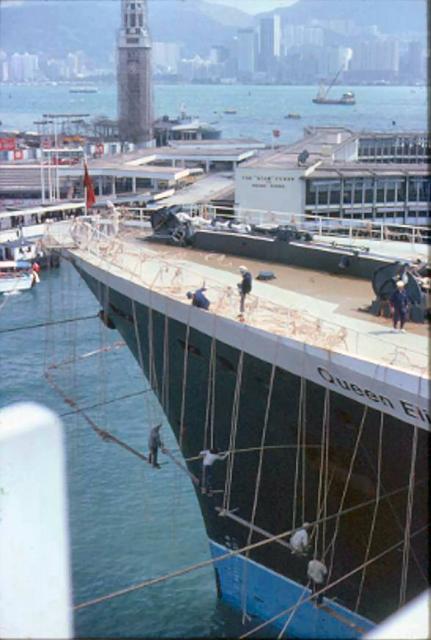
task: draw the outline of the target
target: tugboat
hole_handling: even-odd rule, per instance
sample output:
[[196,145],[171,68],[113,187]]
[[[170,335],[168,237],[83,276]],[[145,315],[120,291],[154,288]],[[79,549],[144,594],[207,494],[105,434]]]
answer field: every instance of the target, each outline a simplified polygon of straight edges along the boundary
[[316,104],[337,105],[355,105],[356,101],[354,93],[349,91],[343,94],[340,98],[336,99],[328,98],[328,95],[333,85],[334,85],[342,70],[341,67],[327,88],[321,83],[319,90],[316,96],[312,101]]

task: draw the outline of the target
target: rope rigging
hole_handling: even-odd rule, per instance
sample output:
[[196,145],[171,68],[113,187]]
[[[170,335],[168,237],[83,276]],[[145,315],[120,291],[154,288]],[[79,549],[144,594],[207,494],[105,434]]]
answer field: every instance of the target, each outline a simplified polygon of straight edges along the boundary
[[186,330],[184,353],[183,364],[183,370],[182,391],[181,398],[180,421],[180,426],[179,443],[181,450],[183,443],[185,426],[184,423],[185,410],[188,367],[189,344],[190,332],[190,312],[189,310],[188,320]]
[[61,320],[54,320],[46,322],[35,323],[30,325],[26,325],[8,328],[4,329],[0,329],[0,334],[29,330],[37,328],[45,328],[50,326],[61,325],[81,321],[89,320],[97,318],[99,314],[92,314],[94,315],[81,316],[72,318],[68,318]]
[[411,465],[409,477],[409,485],[407,501],[406,520],[403,553],[403,559],[401,579],[399,605],[400,607],[405,604],[407,587],[410,546],[410,533],[412,521],[413,505],[414,498],[415,470],[417,453],[418,431],[418,427],[415,425],[412,440],[411,461]]
[[[365,404],[360,425],[358,431],[356,440],[350,462],[349,468],[339,506],[339,513],[343,509],[344,503],[346,498],[355,461],[368,411],[368,406]],[[324,553],[324,558],[331,549],[331,555],[328,573],[328,581],[329,581],[332,573],[335,550],[335,545],[339,528],[339,517],[336,520],[334,532],[331,540],[328,546]]]
[[[377,561],[403,544],[403,540],[400,540],[375,556],[366,562],[362,562],[359,566],[330,583],[327,584],[323,587],[303,600],[302,605],[308,603],[317,596],[325,593],[330,589],[354,575],[359,571]],[[296,606],[296,602],[295,604],[277,614],[270,619],[262,623],[246,633],[240,636],[239,640],[242,640],[252,635],[267,626],[275,622],[280,618],[289,614]],[[429,528],[430,524],[427,524],[414,532],[409,538],[413,538]]]
[[240,399],[242,379],[243,370],[244,352],[241,350],[238,361],[236,375],[236,379],[233,402],[231,416],[231,422],[229,448],[231,454],[228,458],[227,465],[224,491],[223,498],[223,509],[230,510],[231,491],[232,487],[233,470],[235,461],[235,449],[238,425],[239,419]]
[[[254,543],[246,547],[232,550],[216,558],[212,558],[158,577],[146,580],[117,591],[87,601],[73,606],[74,611],[83,609],[147,587],[155,585],[191,572],[214,564],[218,562],[222,562],[247,551],[261,547],[273,542],[276,539],[281,539],[291,534],[292,530],[274,536],[269,540],[265,540]],[[323,593],[358,572],[365,566],[367,566],[394,550],[403,543],[403,539],[396,543],[379,554],[368,560],[366,564],[362,563],[350,572],[339,578],[332,583],[326,585],[320,591],[305,599],[302,604],[304,604],[316,595]],[[245,638],[290,612],[292,608],[297,604],[278,614],[258,627],[240,637]],[[428,524],[413,532],[410,537],[412,538],[426,530],[430,525]]]
[[[303,419],[305,388],[305,379],[301,377],[300,382],[300,389],[298,405],[297,434],[297,445],[295,465],[292,512],[292,528],[296,528],[297,524],[297,504],[298,484],[299,474],[300,452],[300,444],[302,441]],[[301,521],[304,522],[305,518]]]
[[[370,553],[377,515],[380,502],[381,492],[381,482],[382,460],[383,427],[384,423],[384,415],[381,411],[380,418],[377,463],[376,494],[370,530],[365,556],[365,561],[367,561]],[[356,602],[355,611],[358,611],[362,595],[363,588],[365,581],[366,568],[365,567],[362,573]]]
[[[266,407],[264,421],[262,432],[258,466],[253,504],[251,518],[251,525],[254,526],[260,490],[262,470],[264,449],[271,405],[271,403],[276,369],[276,359],[278,347],[278,339],[277,341],[273,364],[272,364]],[[245,572],[245,578],[243,581],[245,592],[245,597],[243,593],[243,625],[247,614],[246,608],[247,582],[247,570],[248,566],[246,562],[244,566]],[[247,545],[251,543],[253,532],[252,528],[250,527],[247,539]],[[247,560],[250,554],[247,551],[246,558]]]

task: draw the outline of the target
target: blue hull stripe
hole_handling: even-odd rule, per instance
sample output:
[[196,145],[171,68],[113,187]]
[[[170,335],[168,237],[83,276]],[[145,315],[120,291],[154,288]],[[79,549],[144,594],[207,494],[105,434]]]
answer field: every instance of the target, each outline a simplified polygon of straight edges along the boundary
[[[233,557],[215,565],[218,575],[223,600],[240,610],[246,597],[248,615],[264,621],[297,604],[300,597],[305,598],[312,593],[305,586],[291,580],[241,555]],[[307,602],[299,606],[290,620],[286,635],[294,638],[343,639],[357,638],[375,626],[370,621],[325,597],[322,605],[318,607],[312,602]],[[230,549],[210,540],[210,548],[213,559],[224,554]],[[279,629],[283,627],[290,614],[279,618],[272,626]]]

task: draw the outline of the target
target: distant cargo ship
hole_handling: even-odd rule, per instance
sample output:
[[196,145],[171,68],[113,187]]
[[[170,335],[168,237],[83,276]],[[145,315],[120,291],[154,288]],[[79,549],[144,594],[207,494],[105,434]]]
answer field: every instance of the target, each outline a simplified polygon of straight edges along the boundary
[[313,99],[313,103],[319,104],[338,105],[355,105],[356,101],[355,96],[353,92],[347,92],[342,95],[339,99],[335,99],[327,98],[326,95],[321,95],[321,92],[319,90],[319,94]]
[[319,90],[316,96],[312,101],[316,104],[337,105],[355,105],[356,101],[355,96],[353,92],[346,92],[339,99],[328,98],[328,94],[338,78],[342,70],[341,67],[327,88],[321,83]]
[[75,88],[70,88],[69,91],[71,93],[98,93],[98,89],[95,87],[77,87]]

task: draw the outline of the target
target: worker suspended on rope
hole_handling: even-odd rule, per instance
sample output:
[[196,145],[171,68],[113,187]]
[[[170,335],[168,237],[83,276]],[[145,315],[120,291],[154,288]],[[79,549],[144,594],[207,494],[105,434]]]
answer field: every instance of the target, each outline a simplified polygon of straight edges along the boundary
[[150,432],[148,440],[149,456],[149,461],[154,468],[161,468],[157,461],[158,449],[164,446],[160,436],[160,430],[163,424],[159,424],[152,428]]
[[310,526],[306,521],[302,526],[302,527],[293,533],[289,540],[289,544],[291,548],[292,554],[299,555],[305,555],[308,547],[309,542],[309,538],[307,530]]
[[212,495],[213,483],[213,470],[212,466],[216,460],[224,460],[229,454],[229,452],[220,453],[218,447],[214,447],[208,450],[204,450],[200,452],[200,456],[203,456],[202,479],[202,493],[206,493],[210,496]]
[[[308,578],[311,580],[312,586],[312,590],[313,594],[316,593],[324,582],[327,574],[327,569],[324,563],[316,559],[312,559],[308,564],[307,573]],[[316,604],[321,604],[323,600],[322,594],[318,594],[316,598]]]

